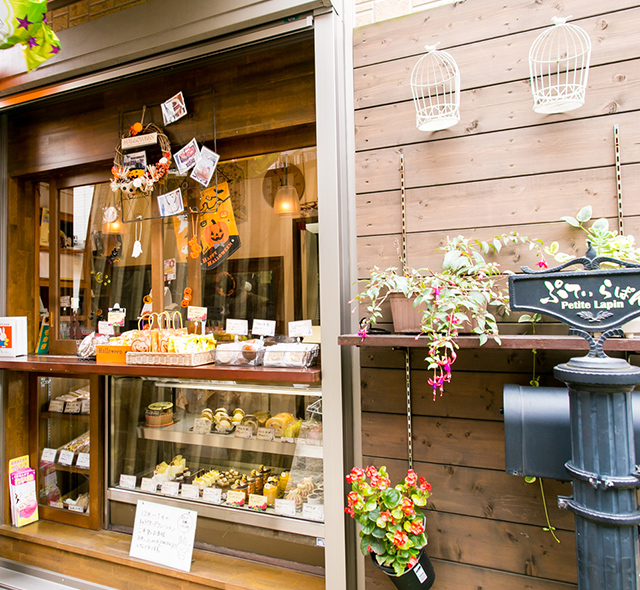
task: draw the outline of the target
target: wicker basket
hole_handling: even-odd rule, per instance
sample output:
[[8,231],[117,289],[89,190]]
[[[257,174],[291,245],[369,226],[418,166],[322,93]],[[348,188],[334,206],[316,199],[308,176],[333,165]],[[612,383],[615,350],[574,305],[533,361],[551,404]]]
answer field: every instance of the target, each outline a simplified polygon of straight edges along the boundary
[[157,365],[180,366],[198,366],[213,363],[215,359],[213,350],[195,353],[165,353],[157,352],[153,353],[143,352],[126,352],[126,363],[137,365]]

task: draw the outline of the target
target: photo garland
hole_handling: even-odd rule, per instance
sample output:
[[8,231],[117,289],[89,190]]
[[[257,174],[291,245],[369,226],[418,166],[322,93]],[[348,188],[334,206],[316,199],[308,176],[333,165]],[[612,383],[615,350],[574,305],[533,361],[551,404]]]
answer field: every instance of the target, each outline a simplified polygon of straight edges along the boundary
[[[110,186],[114,193],[120,192],[125,197],[133,197],[148,196],[153,190],[155,185],[165,177],[169,169],[171,158],[171,146],[168,138],[161,128],[152,123],[145,125],[136,122],[131,128],[121,139],[117,147],[113,166],[111,170],[113,175]],[[145,169],[133,168],[127,165],[132,160],[123,153],[123,140],[133,137],[139,134],[141,139],[145,135],[157,134],[157,139],[163,156],[155,164],[146,165]],[[145,145],[144,141],[139,145]]]

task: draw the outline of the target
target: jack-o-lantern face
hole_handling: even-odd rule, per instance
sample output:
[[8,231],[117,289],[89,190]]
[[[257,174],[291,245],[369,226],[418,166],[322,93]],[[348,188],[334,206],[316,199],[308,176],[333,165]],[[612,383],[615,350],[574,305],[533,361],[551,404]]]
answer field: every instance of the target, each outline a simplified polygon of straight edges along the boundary
[[229,232],[227,224],[221,221],[217,223],[215,220],[211,220],[211,222],[206,225],[204,229],[204,234],[203,238],[206,244],[211,248],[215,247],[216,245],[225,243],[229,237]]
[[143,169],[133,169],[128,172],[127,176],[131,179],[140,178],[144,176],[145,174],[145,170]]

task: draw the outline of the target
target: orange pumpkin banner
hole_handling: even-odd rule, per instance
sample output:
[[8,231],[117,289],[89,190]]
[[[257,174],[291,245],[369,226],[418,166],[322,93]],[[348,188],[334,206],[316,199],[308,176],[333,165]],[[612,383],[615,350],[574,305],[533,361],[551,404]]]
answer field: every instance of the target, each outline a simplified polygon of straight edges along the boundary
[[203,270],[209,270],[218,266],[240,248],[241,244],[231,200],[228,183],[224,182],[201,192],[200,209],[200,234],[202,250],[201,262]]

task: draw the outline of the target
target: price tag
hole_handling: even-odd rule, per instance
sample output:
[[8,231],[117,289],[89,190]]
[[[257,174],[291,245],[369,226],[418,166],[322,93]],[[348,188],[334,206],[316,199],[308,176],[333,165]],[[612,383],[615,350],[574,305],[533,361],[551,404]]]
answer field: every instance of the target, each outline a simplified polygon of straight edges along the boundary
[[276,499],[274,508],[276,514],[284,516],[295,516],[296,514],[295,500]]
[[207,317],[207,307],[192,306],[188,306],[187,311],[187,321],[206,321]]
[[235,437],[239,438],[250,439],[253,437],[253,428],[249,425],[237,425],[235,432]]
[[157,489],[157,483],[151,478],[147,478],[143,477],[141,480],[141,485],[140,487],[142,491],[151,492],[155,493]]
[[90,454],[88,453],[79,453],[76,462],[76,466],[80,468],[89,469],[90,465]]
[[68,296],[61,296],[59,300],[60,306],[62,308],[66,308],[71,306],[71,296],[67,295]]
[[300,320],[298,321],[293,321],[288,323],[288,333],[289,337],[300,338],[311,336],[313,333],[312,328],[312,324],[311,320]]
[[248,335],[248,321],[239,319],[227,319],[225,331],[229,334],[240,335]]
[[194,499],[199,500],[199,486],[195,485],[187,484],[182,484],[181,489],[181,497],[189,499]]
[[193,433],[196,434],[210,434],[212,422],[204,418],[198,418],[194,420]]
[[102,335],[105,335],[109,336],[114,334],[114,330],[112,325],[109,322],[105,321],[99,321],[98,324],[98,333]]
[[320,521],[324,521],[324,505],[320,504],[312,504],[304,503],[302,507],[302,514],[303,518],[311,520]]
[[68,508],[70,511],[83,513],[84,511],[84,507],[82,506],[70,504],[69,503]]
[[248,507],[253,510],[262,511],[266,511],[267,507],[267,497],[263,495],[253,494],[249,494],[249,502]]
[[226,498],[226,504],[230,506],[238,506],[236,507],[244,506],[246,498],[245,492],[241,491],[228,491]]
[[62,400],[51,400],[49,404],[49,406],[48,411],[54,413],[63,413],[65,408],[65,402]]
[[217,504],[221,504],[221,498],[222,490],[219,488],[212,488],[208,487],[203,489],[203,500],[210,503]]
[[256,336],[275,336],[276,321],[270,320],[254,319],[252,325],[252,335]]
[[64,508],[64,507],[63,503],[59,500],[55,501],[50,501],[49,505],[52,507],[56,508],[60,508],[60,509]]
[[119,486],[123,488],[130,489],[135,489],[137,484],[137,480],[136,476],[132,475],[121,474],[119,481]]
[[82,402],[80,401],[68,401],[65,406],[64,413],[75,414],[79,414],[81,410],[82,406]]
[[275,441],[275,428],[258,427],[257,434],[257,439],[265,441]]
[[74,457],[74,452],[67,450],[63,450],[59,452],[58,461],[59,464],[68,466],[72,465]]
[[174,496],[178,496],[179,490],[179,486],[180,486],[179,482],[166,481],[162,483],[161,488],[161,493],[165,495]]
[[71,297],[71,305],[72,309],[77,310],[79,309],[80,305],[80,298],[78,297]]
[[114,326],[125,326],[126,308],[122,308],[118,307],[110,308],[108,312],[107,320],[110,325]]
[[90,412],[90,399],[85,399],[81,401],[81,414],[89,414]]
[[41,457],[41,461],[44,462],[51,462],[51,463],[55,462],[57,452],[56,449],[46,448],[44,448]]

